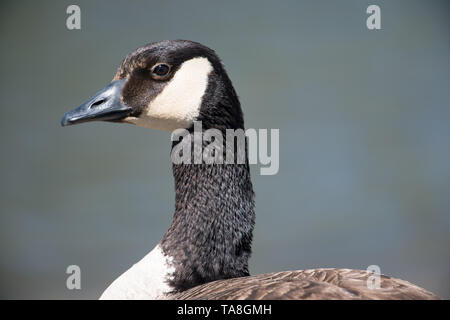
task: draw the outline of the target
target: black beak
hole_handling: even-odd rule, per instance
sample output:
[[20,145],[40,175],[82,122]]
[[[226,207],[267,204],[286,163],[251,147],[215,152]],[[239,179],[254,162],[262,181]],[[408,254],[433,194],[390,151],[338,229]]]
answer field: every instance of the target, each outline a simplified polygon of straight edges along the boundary
[[122,89],[126,81],[126,79],[113,81],[83,104],[76,108],[66,113],[61,120],[61,125],[64,126],[91,121],[118,121],[128,116],[131,112],[132,108],[125,105],[120,101],[120,97]]

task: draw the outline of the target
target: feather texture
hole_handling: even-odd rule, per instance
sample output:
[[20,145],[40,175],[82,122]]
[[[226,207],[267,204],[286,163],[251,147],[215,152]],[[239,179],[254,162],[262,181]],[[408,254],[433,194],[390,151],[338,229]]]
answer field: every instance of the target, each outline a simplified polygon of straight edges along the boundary
[[368,278],[374,274],[363,270],[341,269],[310,269],[272,273],[210,282],[170,296],[171,299],[220,300],[252,300],[285,299],[318,300],[326,299],[359,300],[375,299],[380,300],[431,300],[438,299],[435,295],[406,281],[383,275],[380,275],[380,287],[376,289],[370,289],[367,284]]

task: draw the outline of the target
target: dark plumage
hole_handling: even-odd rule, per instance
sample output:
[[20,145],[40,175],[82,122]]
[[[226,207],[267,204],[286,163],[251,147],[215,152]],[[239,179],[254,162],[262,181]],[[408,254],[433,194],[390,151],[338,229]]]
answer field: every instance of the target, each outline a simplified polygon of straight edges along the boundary
[[173,257],[176,270],[171,283],[177,291],[187,289],[214,280],[248,276],[248,259],[250,255],[253,228],[255,216],[254,211],[253,192],[249,174],[248,165],[186,165],[182,164],[173,166],[175,182],[176,200],[175,212],[172,224],[161,242],[164,252]]

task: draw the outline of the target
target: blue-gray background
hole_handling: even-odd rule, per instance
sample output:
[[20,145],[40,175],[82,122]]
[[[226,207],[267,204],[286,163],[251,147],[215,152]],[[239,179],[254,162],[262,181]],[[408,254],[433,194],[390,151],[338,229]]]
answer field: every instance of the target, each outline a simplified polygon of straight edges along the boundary
[[[444,298],[450,298],[450,69],[449,5],[447,1],[206,1],[2,1],[0,11],[0,63],[1,225],[0,296],[6,298],[97,298],[109,283],[156,245],[170,224],[174,203],[173,181],[171,174],[169,134],[128,125],[93,123],[61,129],[59,122],[63,113],[79,104],[110,81],[122,59],[132,50],[148,42],[166,39],[191,39],[214,48],[221,57],[241,98],[247,128],[280,128],[280,170],[276,176],[260,176],[258,166],[252,168],[256,197],[257,221],[250,269],[253,274],[283,270],[322,267],[364,268],[373,264],[379,265],[382,272],[420,285]],[[79,32],[66,30],[66,7],[74,2],[81,7],[82,28]],[[370,3],[381,6],[382,31],[369,31],[366,27],[366,8]],[[66,267],[72,264],[80,265],[82,273],[82,290],[66,290]]]

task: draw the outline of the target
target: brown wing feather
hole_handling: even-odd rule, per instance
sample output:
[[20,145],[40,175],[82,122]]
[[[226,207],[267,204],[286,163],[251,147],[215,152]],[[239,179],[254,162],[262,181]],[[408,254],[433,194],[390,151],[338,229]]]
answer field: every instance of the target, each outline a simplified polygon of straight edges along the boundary
[[380,277],[380,289],[370,289],[367,285],[368,276],[374,275],[364,270],[338,269],[311,269],[305,270],[289,271],[216,281],[201,285],[171,296],[172,299],[181,299],[216,300],[214,299],[235,300],[249,299],[254,300],[279,299],[305,299],[309,300],[326,299],[386,299],[390,300],[405,299],[439,299],[435,295],[406,281],[382,275]]

